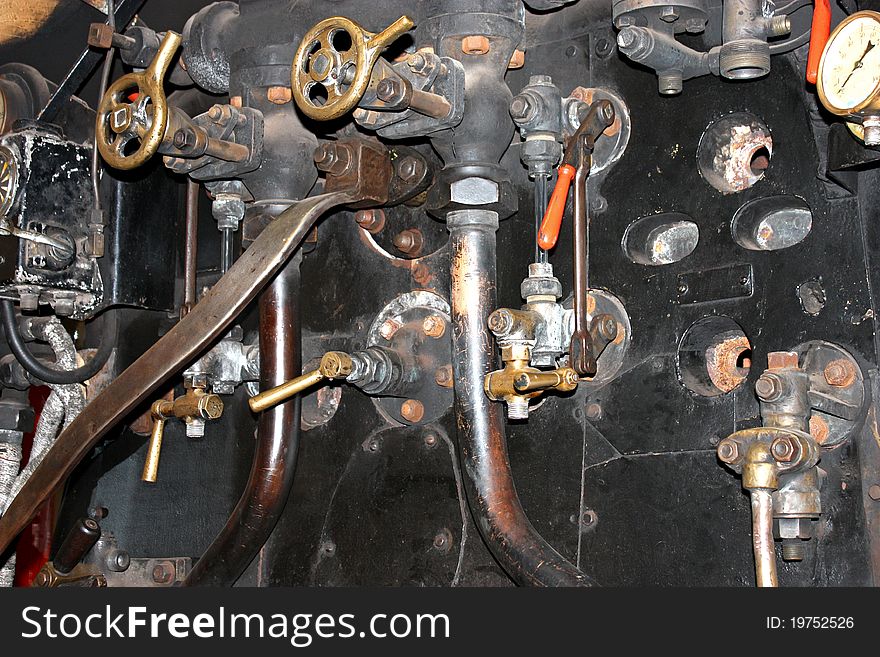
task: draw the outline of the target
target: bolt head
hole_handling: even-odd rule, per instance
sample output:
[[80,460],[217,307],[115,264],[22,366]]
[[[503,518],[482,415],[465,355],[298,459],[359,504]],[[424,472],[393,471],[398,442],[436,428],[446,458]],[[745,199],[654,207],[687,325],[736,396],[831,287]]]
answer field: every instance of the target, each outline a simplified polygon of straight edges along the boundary
[[431,315],[424,319],[422,328],[426,336],[434,338],[439,338],[443,336],[445,332],[446,324],[445,320],[441,317],[437,315]]
[[413,182],[419,178],[422,172],[422,167],[420,162],[413,156],[406,156],[400,160],[397,166],[397,175],[405,182]]
[[354,216],[356,223],[362,228],[373,234],[380,232],[384,227],[386,218],[383,210],[379,209],[372,209],[357,211]]
[[533,118],[536,112],[536,109],[528,96],[521,94],[514,97],[510,102],[509,111],[512,118],[515,122],[525,122]]
[[416,423],[421,421],[424,416],[424,405],[419,400],[411,399],[407,399],[401,406],[401,415],[407,422]]
[[735,441],[728,439],[724,439],[719,444],[716,451],[719,459],[723,462],[729,464],[736,462],[739,457],[739,446]]
[[824,378],[829,385],[836,387],[846,387],[852,384],[856,378],[856,374],[855,369],[851,362],[845,359],[836,359],[827,364],[823,372]]
[[782,463],[789,463],[795,459],[799,450],[798,446],[793,439],[786,436],[782,436],[775,439],[771,444],[771,453],[776,460]]
[[395,334],[400,327],[399,323],[391,319],[386,319],[379,328],[379,332],[382,338],[386,340],[390,340]]
[[376,88],[376,94],[379,99],[385,102],[390,102],[395,100],[401,91],[401,86],[399,82],[392,78],[383,78],[378,84]]
[[755,383],[755,392],[759,399],[766,402],[770,402],[778,399],[781,394],[781,388],[780,383],[777,377],[764,372]]
[[660,15],[660,19],[665,22],[670,23],[674,22],[678,20],[679,16],[676,10],[673,6],[666,6],[661,10]]

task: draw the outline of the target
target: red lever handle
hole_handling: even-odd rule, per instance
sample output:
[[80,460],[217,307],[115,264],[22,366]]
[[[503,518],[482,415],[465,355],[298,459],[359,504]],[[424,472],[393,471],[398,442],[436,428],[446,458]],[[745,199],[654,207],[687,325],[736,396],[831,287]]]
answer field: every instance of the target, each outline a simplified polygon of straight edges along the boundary
[[806,78],[809,83],[816,84],[818,76],[818,71],[821,57],[830,34],[831,14],[830,0],[814,0],[814,8],[811,26]]
[[576,172],[575,167],[565,164],[558,168],[558,178],[550,199],[538,233],[537,242],[542,249],[548,250],[554,247],[558,238],[569,189]]

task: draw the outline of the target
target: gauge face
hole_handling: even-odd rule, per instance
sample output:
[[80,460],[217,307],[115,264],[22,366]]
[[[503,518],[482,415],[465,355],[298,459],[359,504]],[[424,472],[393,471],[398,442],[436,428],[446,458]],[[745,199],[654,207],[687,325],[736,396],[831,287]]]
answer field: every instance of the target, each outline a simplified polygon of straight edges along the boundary
[[17,172],[16,159],[13,153],[6,147],[0,146],[0,216],[5,216],[12,205],[17,187]]
[[873,12],[857,12],[841,23],[830,37],[821,60],[819,75],[819,96],[826,108],[837,114],[855,114],[872,101],[877,94],[880,83],[880,14]]

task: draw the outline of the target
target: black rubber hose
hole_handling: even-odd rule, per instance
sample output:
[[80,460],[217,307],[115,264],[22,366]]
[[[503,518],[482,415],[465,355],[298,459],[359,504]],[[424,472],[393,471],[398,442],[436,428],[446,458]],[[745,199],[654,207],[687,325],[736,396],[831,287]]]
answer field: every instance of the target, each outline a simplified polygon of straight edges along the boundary
[[45,365],[31,353],[20,333],[13,300],[0,300],[0,315],[2,315],[2,323],[10,349],[16,358],[28,373],[45,383],[62,385],[82,382],[94,376],[106,363],[117,341],[118,318],[115,311],[108,310],[103,313],[102,339],[100,346],[92,359],[84,365],[73,370],[58,370]]

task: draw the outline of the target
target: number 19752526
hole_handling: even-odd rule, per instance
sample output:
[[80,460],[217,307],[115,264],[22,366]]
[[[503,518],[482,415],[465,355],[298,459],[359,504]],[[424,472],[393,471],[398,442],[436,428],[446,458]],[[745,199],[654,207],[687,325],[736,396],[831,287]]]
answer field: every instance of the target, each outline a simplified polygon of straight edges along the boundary
[[771,616],[766,618],[766,629],[795,629],[799,630],[808,629],[851,629],[855,626],[853,617],[833,616],[794,616],[786,618]]

